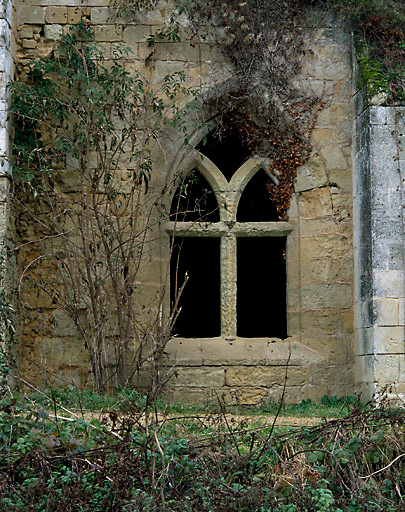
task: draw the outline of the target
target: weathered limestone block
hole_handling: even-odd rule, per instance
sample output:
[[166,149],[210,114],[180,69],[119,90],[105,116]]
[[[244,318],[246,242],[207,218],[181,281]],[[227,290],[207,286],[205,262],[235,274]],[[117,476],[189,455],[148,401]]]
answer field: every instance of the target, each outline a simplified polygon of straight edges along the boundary
[[318,259],[339,259],[345,257],[349,250],[348,241],[346,237],[337,234],[334,236],[303,236],[301,239],[301,244],[302,258],[304,262],[306,261],[311,262]]
[[307,254],[305,260],[302,261],[301,270],[301,285],[327,282],[343,281],[340,272],[341,259],[325,259],[325,257],[316,258],[312,258]]
[[325,186],[327,185],[327,175],[322,163],[319,158],[311,158],[310,161],[299,169],[295,185],[295,192],[301,192]]
[[335,336],[327,336],[323,335],[318,337],[313,336],[311,331],[307,333],[303,333],[303,338],[310,348],[315,351],[322,354],[323,358],[329,363],[335,365],[339,365],[346,364],[351,357],[351,343],[350,338],[342,336],[338,334]]
[[326,49],[321,47],[313,47],[314,54],[306,56],[302,63],[302,69],[301,73],[311,73],[316,80],[339,80],[346,76],[350,73],[350,63],[341,61],[331,63],[333,62],[328,61],[326,54]]
[[329,146],[333,144],[335,139],[333,130],[329,128],[317,128],[312,131],[312,137],[316,144],[320,147]]
[[347,193],[351,193],[353,188],[352,182],[353,176],[351,171],[343,170],[335,170],[337,171],[332,171],[328,173],[329,181],[331,186],[337,186],[340,191]]
[[96,25],[94,30],[95,34],[95,40],[99,42],[114,42],[114,41],[118,42],[122,40],[122,27],[113,25]]
[[325,283],[323,284],[315,284],[302,286],[302,305],[303,309],[332,308],[346,308],[351,307],[353,302],[352,293],[352,288],[350,284],[340,283]]
[[172,338],[166,348],[167,360],[167,364],[177,364],[180,366],[188,365],[193,366],[201,366],[203,362],[202,352],[200,344],[200,340],[193,339],[187,340],[181,340],[177,338]]
[[342,234],[346,234],[346,231],[349,230],[348,235],[350,234],[351,228],[351,222],[349,226],[347,223],[342,226],[342,223],[337,223],[335,218],[329,217],[330,218],[314,219],[304,219],[300,220],[300,232],[302,236],[315,236],[332,235],[336,233]]
[[23,7],[22,14],[22,19],[25,24],[45,24],[45,17],[46,11],[45,7],[28,5]]
[[22,39],[25,38],[33,38],[33,34],[34,35],[32,26],[27,26],[23,25],[17,28],[18,32],[17,33],[18,37]]
[[399,318],[398,325],[403,326],[405,326],[405,298],[400,298],[399,301]]
[[40,344],[44,358],[49,369],[53,369],[56,370],[61,367],[67,367],[88,366],[88,354],[83,342],[74,338],[43,338]]
[[[214,397],[215,397],[209,389],[193,388],[170,387],[170,380],[168,386],[164,389],[162,391],[161,395],[163,399],[169,400],[176,403],[177,402],[187,404],[206,404],[209,402],[213,403],[217,403]],[[221,396],[222,392],[218,395]]]
[[325,217],[329,217],[332,207],[330,192],[328,187],[323,187],[303,192],[299,194],[299,209],[301,218],[306,219]]
[[[378,360],[374,364],[374,378],[379,384],[383,386],[389,384],[397,383],[400,377],[400,363],[398,355],[378,355]],[[404,376],[402,375],[402,380]]]
[[22,43],[23,48],[28,49],[34,49],[37,47],[37,43],[35,40],[31,39],[24,39],[23,38]]
[[170,386],[196,387],[205,388],[222,388],[225,384],[225,369],[216,367],[188,368],[177,367],[175,370],[174,376],[170,379]]
[[300,318],[301,328],[304,333],[311,333],[312,336],[323,336],[332,335],[337,332],[339,324],[340,312],[339,308],[335,310],[329,309],[325,309],[321,310],[308,310],[300,312]]
[[375,325],[382,326],[399,326],[400,310],[400,299],[396,298],[377,298],[373,300],[372,311],[374,321]]
[[349,310],[345,310],[341,311],[341,330],[345,333],[353,334],[354,332],[354,310],[352,309],[347,309]]
[[334,386],[338,382],[342,381],[346,386],[353,386],[355,381],[354,378],[354,368],[350,365],[332,365],[325,368],[313,368],[311,372],[311,383],[314,384],[322,380],[325,374],[327,378],[327,386]]
[[310,398],[313,402],[318,403],[322,402],[321,401],[322,397],[329,394],[328,385],[326,384],[322,385],[316,384],[314,385],[306,385],[301,388],[302,396],[304,400],[306,396],[307,397]]
[[198,62],[200,55],[199,48],[196,44],[190,43],[173,43],[161,42],[155,44],[154,51],[154,59],[158,60],[167,61],[175,61]]
[[[128,44],[132,44],[140,42],[144,42],[151,36],[152,32],[150,26],[137,25],[133,26],[129,26],[123,29],[123,39],[124,43]],[[149,53],[153,50],[149,49]]]
[[54,24],[50,25],[45,25],[44,30],[44,35],[45,39],[52,40],[57,40],[61,38],[63,33],[62,26],[63,25],[57,24]]
[[390,297],[397,298],[401,297],[404,293],[404,270],[376,270],[374,273],[373,288],[375,297]]
[[268,396],[268,394],[266,390],[259,388],[241,388],[235,395],[231,395],[229,403],[245,405],[257,405],[263,402]]
[[374,350],[376,354],[402,354],[404,351],[405,339],[404,335],[405,335],[403,326],[375,326],[373,329],[374,346]]
[[337,146],[331,146],[321,150],[320,153],[326,164],[326,168],[329,170],[340,169],[348,169],[348,163],[343,152],[341,147]]
[[110,24],[113,20],[114,15],[111,9],[107,7],[93,7],[90,12],[90,18],[92,23],[95,24]]
[[174,73],[186,71],[186,66],[184,62],[174,61],[158,61],[155,65],[155,82],[159,83],[163,81],[166,76],[170,76]]
[[68,20],[68,8],[64,6],[63,7],[51,6],[47,8],[46,15],[46,23],[53,24],[66,24]]
[[287,379],[287,385],[292,386],[300,386],[308,383],[309,375],[309,370],[292,367],[268,366],[251,367],[244,366],[240,367],[232,367],[226,370],[226,386],[258,386],[268,388],[283,385],[285,378]]
[[335,127],[334,131],[334,135],[335,143],[339,143],[343,144],[351,150],[352,130],[352,123],[347,120],[340,123]]
[[72,7],[68,6],[68,12],[67,23],[71,24],[75,24],[79,23],[82,19],[88,19],[90,16],[91,9],[87,7],[83,8],[84,7],[77,7],[79,6]]

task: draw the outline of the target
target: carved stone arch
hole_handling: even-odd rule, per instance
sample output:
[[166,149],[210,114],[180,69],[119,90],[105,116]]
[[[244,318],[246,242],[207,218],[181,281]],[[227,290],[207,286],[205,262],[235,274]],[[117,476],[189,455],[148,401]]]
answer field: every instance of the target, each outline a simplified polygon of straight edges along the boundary
[[256,173],[262,169],[263,169],[263,164],[261,159],[253,157],[243,164],[236,172],[232,178],[230,182],[230,188],[233,200],[232,203],[232,214],[235,220],[240,198],[246,186]]
[[[202,156],[194,149],[203,138],[208,133],[216,126],[215,118],[210,119],[203,125],[192,128],[192,123],[195,123],[195,119],[187,113],[185,121],[186,126],[190,126],[188,145],[184,144],[181,136],[176,128],[169,126],[166,132],[163,143],[156,146],[152,156],[152,160],[155,165],[158,177],[155,186],[166,192],[162,198],[162,206],[164,210],[169,211],[173,196],[180,181],[196,166],[201,173],[201,164],[198,168]],[[204,176],[216,194],[210,175],[211,181]]]
[[[192,168],[191,160],[195,157],[192,150],[197,147],[204,137],[210,133],[218,124],[222,112],[218,112],[205,119],[203,125],[196,121],[196,117],[192,111],[187,111],[187,107],[183,109],[182,119],[188,134],[188,145],[183,144],[181,135],[176,127],[170,126],[165,127],[164,137],[156,147],[152,155],[152,160],[160,167],[162,176],[161,187],[167,187],[175,178],[179,170],[183,169],[189,172]],[[209,90],[205,91],[200,102],[199,107],[201,109],[204,102],[209,102],[211,98],[216,98],[221,94],[229,94],[234,88],[236,83],[235,79],[231,78],[215,85],[215,93]]]

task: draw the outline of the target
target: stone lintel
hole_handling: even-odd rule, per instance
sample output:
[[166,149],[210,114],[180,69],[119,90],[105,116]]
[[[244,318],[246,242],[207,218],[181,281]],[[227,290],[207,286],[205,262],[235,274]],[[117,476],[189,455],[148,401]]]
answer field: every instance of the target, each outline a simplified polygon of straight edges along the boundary
[[294,224],[287,222],[246,222],[242,223],[238,222],[232,225],[222,222],[211,223],[199,222],[168,222],[165,227],[166,232],[170,235],[181,236],[220,237],[230,234],[239,237],[281,237],[286,236],[293,231]]

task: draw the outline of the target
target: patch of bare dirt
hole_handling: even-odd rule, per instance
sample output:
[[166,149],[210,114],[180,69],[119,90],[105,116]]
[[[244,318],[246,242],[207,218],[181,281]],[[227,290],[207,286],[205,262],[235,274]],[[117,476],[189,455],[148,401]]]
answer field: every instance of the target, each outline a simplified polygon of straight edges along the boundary
[[[258,426],[262,427],[274,425],[275,415],[262,415],[214,414],[194,414],[177,415],[163,414],[159,413],[156,418],[154,414],[148,415],[148,424],[152,424],[156,422],[161,423],[168,421],[181,421],[193,419],[198,420],[207,425],[213,425],[221,423],[227,423],[232,426],[241,425]],[[58,418],[73,420],[78,417],[82,418],[86,421],[97,420],[103,424],[112,426],[128,415],[124,414],[119,414],[114,411],[105,412],[95,411],[87,411],[83,413],[77,412],[70,414],[66,412],[62,415],[58,415]],[[276,420],[275,426],[283,426],[296,427],[317,425],[323,422],[325,418],[317,417],[286,417],[279,415]],[[145,424],[146,420],[144,413],[139,413],[139,416],[132,414],[131,418],[137,418],[140,424]]]

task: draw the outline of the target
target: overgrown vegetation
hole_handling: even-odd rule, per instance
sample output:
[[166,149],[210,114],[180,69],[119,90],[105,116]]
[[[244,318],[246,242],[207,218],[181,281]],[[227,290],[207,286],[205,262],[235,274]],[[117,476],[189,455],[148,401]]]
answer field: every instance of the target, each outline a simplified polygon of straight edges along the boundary
[[[321,512],[404,511],[404,449],[403,414],[384,405],[363,407],[326,397],[343,417],[315,427],[292,430],[231,424],[224,414],[207,416],[195,408],[182,419],[160,419],[148,400],[126,391],[116,400],[94,393],[80,394],[74,389],[33,400],[7,393],[0,406],[0,503],[8,511],[194,511]],[[135,302],[138,272],[144,262],[147,236],[154,228],[153,210],[156,203],[148,187],[151,171],[150,150],[158,138],[158,128],[169,108],[173,125],[179,120],[175,102],[178,93],[193,97],[194,93],[184,87],[182,73],[166,77],[163,90],[164,102],[143,76],[129,77],[123,64],[124,50],[117,49],[113,67],[106,67],[88,26],[81,25],[61,41],[51,56],[34,64],[26,82],[15,82],[12,90],[16,120],[14,189],[21,211],[19,232],[22,237],[22,283],[47,296],[52,312],[63,310],[73,321],[88,352],[97,390],[103,392],[113,380],[124,386],[145,363],[157,365],[169,337],[176,310],[162,320],[163,289],[152,309],[148,323],[141,322]],[[277,176],[280,184],[268,186],[282,219],[286,216],[297,168],[307,161],[312,151],[310,136],[318,112],[324,106],[321,99],[299,90],[294,84],[304,50],[299,18],[313,1],[219,2],[212,0],[193,10],[194,30],[203,38],[207,23],[227,29],[219,41],[235,67],[235,80],[219,93],[206,98],[204,116],[217,115],[218,130],[238,129],[245,144],[255,153],[268,159],[268,169]],[[385,103],[403,101],[403,78],[400,67],[403,56],[403,15],[398,11],[393,18],[379,1],[327,2],[355,22],[362,75],[371,96],[386,91]],[[80,408],[108,408],[104,423],[82,419]],[[51,284],[38,280],[35,271],[44,258],[56,280]],[[150,40],[151,47],[158,38],[179,40],[176,22]],[[306,402],[286,411],[292,414],[320,407]],[[122,182],[121,162],[130,151],[135,158],[123,166],[130,171]],[[278,413],[278,404],[267,403],[256,413]],[[41,223],[41,239],[32,239],[31,223]],[[58,407],[62,401],[66,410],[76,405],[76,417]],[[145,8],[150,3],[136,0],[132,7]],[[154,399],[160,382],[152,384]],[[131,340],[137,340],[136,349],[131,353]]]
[[[179,40],[179,29],[175,15],[185,13],[191,22],[190,30],[196,41],[214,40],[233,65],[233,78],[224,86],[208,92],[204,102],[204,117],[215,117],[217,137],[230,130],[237,130],[244,144],[252,153],[268,158],[268,170],[277,177],[278,184],[268,183],[269,194],[276,204],[280,220],[286,217],[298,168],[307,162],[312,152],[311,134],[319,112],[326,104],[321,98],[296,83],[304,56],[310,50],[305,44],[306,29],[314,25],[312,18],[326,19],[329,14],[346,21],[347,29],[353,32],[360,71],[360,87],[364,88],[368,101],[378,104],[402,104],[405,100],[405,83],[403,61],[405,52],[404,41],[405,14],[402,2],[395,0],[263,0],[252,2],[236,0],[221,1],[177,0],[174,14],[167,29],[161,31],[162,39]],[[145,10],[155,8],[155,2],[146,3],[135,0],[112,0],[111,5],[121,13],[132,15],[141,8]],[[177,39],[169,39],[174,33]]]
[[329,0],[331,5],[348,20],[355,36],[356,51],[360,72],[360,86],[365,86],[368,99],[373,102],[373,98],[378,94],[382,95],[374,100],[379,104],[403,104],[405,100],[405,78],[404,69],[405,47],[405,10],[403,2],[395,0]]
[[[149,185],[152,170],[151,151],[162,123],[170,117],[171,126],[179,121],[179,111],[175,102],[179,94],[193,98],[197,92],[184,87],[184,73],[175,73],[164,78],[161,90],[153,90],[148,79],[137,73],[130,75],[125,68],[125,56],[131,51],[116,46],[111,67],[107,65],[94,39],[92,29],[82,21],[59,41],[51,55],[32,63],[27,79],[17,81],[10,87],[15,125],[13,182],[18,214],[17,230],[20,238],[21,298],[27,308],[32,307],[32,297],[36,296],[50,309],[49,324],[56,322],[55,317],[62,312],[76,326],[75,339],[80,338],[88,354],[96,389],[100,393],[115,383],[125,386],[146,363],[152,374],[152,389],[158,389],[157,363],[169,338],[176,308],[162,316],[165,293],[165,280],[150,304],[139,302],[139,274],[148,263],[150,244],[158,232],[160,195],[153,194]],[[48,275],[46,281],[40,277],[45,267]]]
[[305,43],[305,37],[308,27],[317,26],[311,19],[335,13],[347,21],[348,29],[353,31],[360,70],[360,86],[364,86],[368,99],[380,103],[400,103],[405,101],[405,80],[403,63],[405,54],[404,39],[405,15],[402,3],[393,0],[389,2],[377,0],[294,0],[245,2],[238,0],[200,2],[196,0],[185,8],[191,18],[193,26],[199,39],[204,39],[208,29],[234,66],[234,75],[228,88],[211,96],[205,103],[206,115],[211,116],[221,112],[217,130],[219,138],[222,130],[239,129],[243,141],[253,152],[269,159],[269,171],[277,176],[278,184],[268,183],[269,194],[277,206],[280,219],[285,218],[293,191],[297,169],[307,162],[312,152],[311,132],[315,125],[318,113],[326,104],[322,99],[297,83],[303,58],[310,50]]
[[224,414],[195,414],[174,418],[158,416],[143,404],[120,417],[115,411],[108,412],[102,421],[88,421],[58,408],[58,401],[42,395],[34,400],[9,394],[2,400],[0,408],[0,503],[6,512],[23,511],[162,511],[187,511],[324,512],[403,511],[405,505],[403,412],[388,409],[385,404],[361,406],[357,404],[343,417],[311,427],[282,430],[276,426],[255,427],[246,423],[236,424]]
[[13,348],[14,344],[15,328],[15,311],[13,307],[13,299],[12,292],[14,288],[10,283],[11,279],[7,272],[7,251],[6,244],[0,244],[0,397],[6,391],[7,385],[7,380],[10,374],[11,366],[14,366],[14,352]]
[[[60,405],[76,411],[95,412],[105,413],[111,410],[121,413],[125,413],[131,410],[143,410],[147,404],[150,404],[148,395],[140,393],[136,389],[124,388],[118,389],[112,394],[99,394],[92,390],[80,390],[73,386],[65,388],[58,388],[48,387],[46,391],[47,399],[39,392],[31,394],[30,399],[41,402],[45,408],[53,408],[55,402]],[[279,403],[268,400],[255,406],[227,405],[226,409],[228,413],[235,415],[259,416],[264,415],[278,415],[282,417],[330,417],[334,418],[344,416],[348,413],[350,409],[359,404],[358,398],[351,396],[341,397],[324,395],[319,404],[308,399],[294,405],[282,404],[281,409]],[[203,414],[208,412],[219,414],[221,410],[220,403],[214,398],[200,404],[165,403],[159,399],[153,402],[153,406],[159,413],[166,414],[186,415]]]

